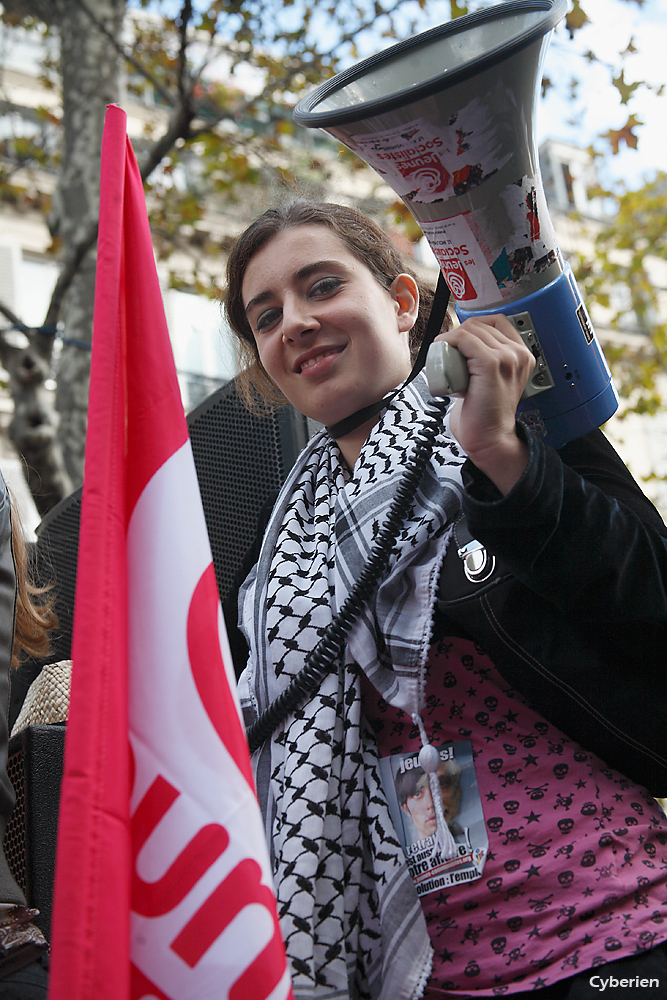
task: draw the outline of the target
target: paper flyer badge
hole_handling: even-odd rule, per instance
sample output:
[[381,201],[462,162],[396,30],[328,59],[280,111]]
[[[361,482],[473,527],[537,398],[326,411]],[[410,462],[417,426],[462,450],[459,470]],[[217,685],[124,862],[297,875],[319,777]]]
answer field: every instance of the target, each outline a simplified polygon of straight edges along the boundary
[[502,144],[496,137],[496,126],[488,109],[479,98],[475,98],[457,112],[447,124],[439,124],[420,118],[385,131],[357,134],[346,140],[347,144],[384,177],[387,183],[406,201],[427,204],[459,196],[478,186],[499,170],[511,158],[511,152],[502,152]]
[[530,177],[523,177],[502,189],[498,199],[503,208],[506,225],[502,243],[498,238],[497,226],[492,225],[493,210],[500,219],[498,211],[487,206],[437,221],[421,221],[420,225],[429,243],[454,298],[469,308],[487,308],[514,294],[517,286],[531,275],[541,273],[560,260],[559,252],[541,188]]
[[409,870],[419,896],[481,878],[488,850],[488,838],[475,771],[471,743],[466,740],[437,747],[442,762],[438,771],[445,817],[456,844],[458,855],[445,861],[438,852],[434,854],[435,814],[427,776],[419,764],[418,753],[400,753],[380,760],[380,774],[396,833],[406,857]]
[[448,219],[430,222],[424,221],[420,223],[422,229],[440,266],[446,281],[454,298],[460,302],[464,302],[468,305],[497,301],[499,294],[498,283],[472,230],[468,218],[470,213],[466,212]]
[[491,266],[499,288],[512,287],[525,275],[545,270],[557,260],[558,246],[541,184],[537,184],[534,178],[523,176],[502,191],[501,196],[508,218],[511,222],[511,234],[502,248],[496,248]]

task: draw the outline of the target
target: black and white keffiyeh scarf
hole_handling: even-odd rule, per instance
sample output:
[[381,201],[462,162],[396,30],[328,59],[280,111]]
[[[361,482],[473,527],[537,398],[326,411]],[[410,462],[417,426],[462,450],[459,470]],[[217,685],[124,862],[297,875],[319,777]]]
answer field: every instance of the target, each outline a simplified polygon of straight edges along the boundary
[[[396,837],[381,784],[375,742],[362,713],[360,669],[388,702],[412,714],[420,712],[438,574],[461,499],[460,470],[464,457],[444,424],[408,519],[399,535],[389,568],[369,606],[349,634],[344,666],[327,676],[314,697],[290,718],[252,758],[273,864],[279,916],[298,1000],[418,1000],[430,975],[432,952],[421,908]],[[390,506],[428,396],[425,378],[420,376],[396,396],[371,433],[351,474],[334,442],[324,430],[311,440],[285,483],[268,524],[258,562],[239,595],[240,620],[250,647],[249,664],[241,679],[239,692],[248,724],[275,699],[297,673],[359,576]]]

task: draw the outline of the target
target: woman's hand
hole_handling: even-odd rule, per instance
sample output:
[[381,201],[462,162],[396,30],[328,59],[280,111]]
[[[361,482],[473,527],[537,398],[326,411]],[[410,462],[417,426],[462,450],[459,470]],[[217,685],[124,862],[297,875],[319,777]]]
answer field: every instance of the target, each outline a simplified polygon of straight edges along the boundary
[[439,335],[435,340],[444,340],[461,351],[466,358],[470,379],[465,398],[456,401],[451,413],[450,424],[453,433],[473,463],[490,478],[503,494],[508,493],[524,471],[528,458],[528,449],[515,432],[515,411],[529,377],[535,365],[535,359],[507,317],[498,314],[467,320],[455,330]]

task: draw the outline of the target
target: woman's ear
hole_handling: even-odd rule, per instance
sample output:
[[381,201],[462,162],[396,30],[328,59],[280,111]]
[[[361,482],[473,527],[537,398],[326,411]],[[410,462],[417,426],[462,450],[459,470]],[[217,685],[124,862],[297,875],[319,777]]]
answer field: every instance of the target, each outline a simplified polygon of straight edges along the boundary
[[394,280],[390,288],[390,293],[394,299],[397,307],[397,318],[400,332],[410,331],[417,320],[419,309],[419,293],[417,284],[414,278],[406,273],[401,273]]

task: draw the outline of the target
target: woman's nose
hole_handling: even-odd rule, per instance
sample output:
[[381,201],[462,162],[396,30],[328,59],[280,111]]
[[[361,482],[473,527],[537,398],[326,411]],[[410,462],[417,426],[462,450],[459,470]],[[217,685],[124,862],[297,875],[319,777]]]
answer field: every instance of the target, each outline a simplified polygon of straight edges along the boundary
[[283,302],[282,328],[283,340],[288,341],[300,340],[305,336],[319,328],[319,324],[314,316],[308,302],[290,298]]

